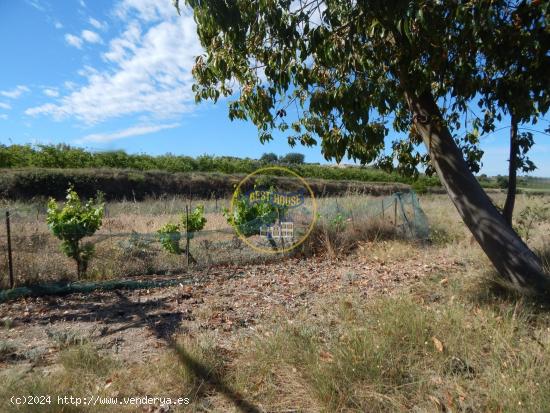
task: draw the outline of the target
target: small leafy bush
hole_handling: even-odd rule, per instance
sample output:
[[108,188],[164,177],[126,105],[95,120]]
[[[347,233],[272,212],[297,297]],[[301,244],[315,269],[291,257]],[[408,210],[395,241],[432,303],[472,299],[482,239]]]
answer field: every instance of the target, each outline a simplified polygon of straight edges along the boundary
[[287,209],[273,204],[267,200],[263,200],[251,203],[248,198],[237,194],[232,213],[229,209],[223,208],[223,214],[229,224],[234,227],[238,228],[240,233],[247,237],[258,234],[262,225],[270,225],[276,222],[277,218],[283,216]]
[[204,216],[204,205],[199,205],[190,213],[187,221],[185,215],[182,216],[182,227],[185,231],[189,232],[189,238],[193,238],[194,233],[202,230],[206,224],[207,220]]
[[66,202],[60,209],[57,203],[52,197],[49,201],[47,208],[47,223],[49,228],[56,237],[61,240],[61,250],[69,257],[75,260],[77,267],[77,277],[79,278],[86,273],[90,259],[94,256],[94,246],[90,243],[81,243],[84,237],[91,236],[101,227],[104,210],[104,205],[101,194],[86,203],[82,203],[78,194],[71,186],[67,191]]
[[203,230],[207,220],[204,216],[204,205],[198,205],[189,215],[187,220],[185,215],[181,215],[181,223],[177,224],[171,223],[167,223],[157,231],[161,245],[166,251],[175,254],[181,254],[183,251],[180,246],[180,241],[182,237],[181,231],[186,231],[189,239],[193,238],[195,232]]
[[519,214],[515,228],[519,235],[523,237],[526,241],[529,239],[533,228],[545,222],[550,220],[550,207],[545,205],[530,205],[523,209]]
[[342,213],[337,213],[337,215],[330,220],[330,223],[333,228],[337,231],[342,231],[346,228],[348,220],[347,219]]
[[167,223],[157,231],[161,245],[167,252],[174,254],[181,254],[182,251],[180,247],[181,233],[179,229],[179,224]]
[[419,194],[424,194],[428,193],[429,189],[429,184],[424,180],[419,180],[412,183],[411,186],[414,191]]
[[498,175],[496,181],[497,186],[502,189],[507,189],[509,185],[509,181],[507,177],[505,176]]

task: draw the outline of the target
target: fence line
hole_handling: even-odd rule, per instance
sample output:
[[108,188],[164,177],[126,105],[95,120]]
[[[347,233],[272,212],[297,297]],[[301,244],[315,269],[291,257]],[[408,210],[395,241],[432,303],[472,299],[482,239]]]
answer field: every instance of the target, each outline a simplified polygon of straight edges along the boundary
[[[193,260],[198,268],[209,269],[212,265],[225,264],[243,264],[253,262],[268,262],[272,257],[267,257],[247,247],[231,227],[194,232],[181,231],[185,239],[185,248],[182,255],[169,254],[163,250],[157,232],[142,232],[130,231],[112,232],[110,227],[107,232],[99,231],[91,237],[87,237],[83,240],[95,245],[95,255],[90,264],[89,272],[95,277],[109,277],[114,278],[139,274],[174,273],[186,270]],[[16,212],[6,211],[6,234],[0,234],[0,242],[6,253],[5,260],[0,260],[0,289],[23,284],[73,278],[74,263],[59,250],[59,240],[46,230],[25,234],[18,233],[17,229],[30,216]],[[355,226],[357,219],[386,219],[412,237],[426,239],[428,234],[427,220],[413,191],[367,201],[360,197],[356,199],[357,205],[350,206],[336,200],[320,199],[318,211],[319,217],[329,223],[335,220],[339,222],[348,221]],[[6,272],[10,281],[6,284],[3,276]],[[188,220],[189,209],[182,215]]]

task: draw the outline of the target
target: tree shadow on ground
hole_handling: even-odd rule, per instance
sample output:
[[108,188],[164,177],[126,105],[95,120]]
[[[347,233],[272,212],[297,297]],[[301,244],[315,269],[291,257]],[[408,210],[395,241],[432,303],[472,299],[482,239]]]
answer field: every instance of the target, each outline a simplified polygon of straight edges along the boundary
[[509,305],[510,304],[522,305],[524,307],[528,307],[533,314],[550,314],[550,295],[537,295],[530,291],[518,291],[517,287],[501,277],[496,271],[491,269],[486,272],[468,288],[468,297],[470,301],[481,305],[497,307],[503,304]]
[[215,391],[222,394],[233,403],[241,411],[247,413],[258,413],[263,412],[258,407],[243,398],[238,392],[231,388],[219,374],[213,371],[190,355],[181,344],[171,343],[171,346],[175,351],[181,363],[200,380],[202,381]]
[[[49,299],[42,303],[40,307],[14,318],[14,322],[19,324],[53,326],[57,323],[77,322],[90,323],[100,322],[104,326],[99,333],[100,337],[112,336],[131,329],[146,329],[150,331],[170,349],[174,351],[182,365],[193,375],[204,384],[205,389],[210,389],[221,394],[235,405],[242,412],[258,413],[263,411],[245,399],[226,382],[220,372],[213,371],[205,364],[195,358],[180,344],[175,341],[175,334],[182,331],[182,320],[193,320],[192,312],[174,308],[167,297],[152,298],[145,301],[131,299],[125,291],[114,290],[111,294],[96,293],[86,296],[73,296],[72,300]],[[40,310],[49,307],[54,310],[48,314]]]
[[[106,303],[100,295],[93,297],[99,302],[91,303],[89,299],[78,301],[72,301],[60,303],[53,301],[47,305],[55,308],[56,312],[45,314],[41,312],[30,312],[29,314],[13,317],[14,322],[18,324],[51,325],[62,322],[78,322],[91,323],[100,322],[106,326],[102,330],[101,336],[113,335],[134,328],[151,327],[158,338],[168,338],[175,332],[182,321],[191,318],[190,314],[182,311],[176,311],[166,303],[166,298],[151,299],[143,302],[130,300],[124,293],[117,291],[113,294],[117,298]],[[116,324],[116,328],[109,327]]]

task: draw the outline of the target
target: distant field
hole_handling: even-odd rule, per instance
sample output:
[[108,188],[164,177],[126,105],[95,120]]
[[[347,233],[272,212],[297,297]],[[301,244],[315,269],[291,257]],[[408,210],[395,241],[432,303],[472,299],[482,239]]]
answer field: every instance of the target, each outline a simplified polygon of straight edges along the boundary
[[550,186],[548,187],[518,187],[518,190],[528,192],[539,192],[550,193]]
[[[550,178],[539,177],[523,176],[519,176],[517,180],[517,188],[519,191],[538,192],[545,193],[550,191]],[[503,181],[499,182],[500,179],[507,183],[507,178],[502,176],[492,177],[487,177],[483,175],[478,178],[482,186],[486,188],[503,188],[502,182]]]

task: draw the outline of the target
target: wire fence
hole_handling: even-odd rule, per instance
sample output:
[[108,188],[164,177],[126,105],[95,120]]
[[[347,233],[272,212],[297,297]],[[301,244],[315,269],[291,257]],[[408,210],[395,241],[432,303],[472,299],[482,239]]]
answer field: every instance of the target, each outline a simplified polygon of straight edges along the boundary
[[[228,200],[205,203],[205,212],[208,219],[207,229],[194,233],[182,233],[182,254],[172,254],[163,249],[156,230],[168,220],[181,219],[182,207],[177,202],[154,205],[107,205],[103,226],[92,236],[83,239],[94,246],[94,254],[87,270],[86,277],[95,280],[106,280],[140,276],[181,274],[190,271],[207,271],[214,266],[239,266],[251,263],[265,263],[286,258],[289,253],[267,254],[249,247],[236,233],[221,214],[222,208],[228,206]],[[3,209],[0,216],[7,218],[0,231],[0,289],[53,282],[76,280],[76,263],[60,250],[60,241],[49,230],[45,222],[45,208],[39,205],[7,211]],[[369,198],[364,196],[318,199],[318,221],[353,226],[360,220],[383,220],[409,238],[424,239],[428,238],[428,222],[413,191],[380,198]],[[253,237],[259,242],[263,242],[259,233]],[[189,249],[184,248],[188,238]]]

